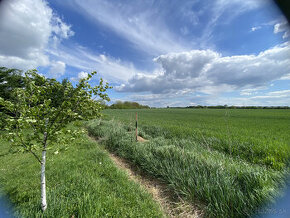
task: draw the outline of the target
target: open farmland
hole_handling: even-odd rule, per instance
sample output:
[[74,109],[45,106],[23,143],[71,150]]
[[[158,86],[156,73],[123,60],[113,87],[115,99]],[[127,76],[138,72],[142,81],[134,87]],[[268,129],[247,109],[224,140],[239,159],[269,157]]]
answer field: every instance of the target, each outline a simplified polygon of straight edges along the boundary
[[[105,119],[92,122],[88,125],[89,133],[97,137],[107,139],[102,141],[107,148],[120,156],[130,160],[143,170],[165,182],[177,195],[190,202],[198,202],[205,211],[206,216],[213,217],[246,217],[254,214],[265,203],[273,202],[285,184],[285,176],[289,170],[289,150],[290,110],[268,110],[188,109],[146,109],[144,110],[105,110]],[[150,141],[141,144],[134,141],[135,112],[138,111],[139,134]]]
[[135,122],[135,112],[138,112],[138,123],[144,133],[148,134],[154,137],[159,136],[163,136],[166,138],[180,138],[178,139],[192,138],[196,141],[199,141],[215,150],[227,153],[233,156],[238,156],[241,158],[254,163],[262,163],[280,169],[284,167],[289,158],[290,154],[289,150],[290,144],[290,110],[262,109],[151,109],[146,109],[142,110],[105,110],[106,119],[112,119],[119,120],[134,128]]

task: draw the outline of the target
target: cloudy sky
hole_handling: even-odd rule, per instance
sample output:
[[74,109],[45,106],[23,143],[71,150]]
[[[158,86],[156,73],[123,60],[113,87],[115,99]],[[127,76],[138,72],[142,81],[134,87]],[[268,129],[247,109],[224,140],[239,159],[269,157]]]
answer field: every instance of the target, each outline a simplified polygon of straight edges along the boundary
[[101,76],[114,87],[109,93],[112,101],[121,100],[137,101],[143,104],[160,107],[166,106],[211,105],[225,104],[232,105],[290,105],[290,31],[286,19],[270,0],[174,0],[170,1],[136,0],[132,1],[126,0],[62,0],[4,0],[0,5],[0,66],[12,67],[25,70],[35,68],[45,76],[59,79],[68,78],[75,82],[95,69],[100,74],[90,82],[95,85]]

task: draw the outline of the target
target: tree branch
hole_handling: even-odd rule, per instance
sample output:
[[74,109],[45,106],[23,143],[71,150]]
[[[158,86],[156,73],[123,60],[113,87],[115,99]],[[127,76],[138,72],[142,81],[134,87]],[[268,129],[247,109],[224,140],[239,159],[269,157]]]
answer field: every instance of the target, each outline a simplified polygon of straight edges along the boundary
[[41,163],[41,161],[39,157],[30,149],[28,149],[28,148],[23,141],[22,137],[20,136],[18,132],[19,130],[18,123],[16,126],[16,133],[18,138],[20,139],[22,146],[23,147],[28,151],[32,153],[34,157],[38,160],[39,163]]
[[[39,157],[30,149],[27,147],[23,141],[23,139],[19,136],[18,131],[17,129],[17,133],[16,131],[17,135],[17,137],[20,139],[22,146],[23,147],[28,151],[33,154],[33,155],[37,160],[40,164],[41,162],[41,161]],[[18,130],[18,127],[17,128]]]

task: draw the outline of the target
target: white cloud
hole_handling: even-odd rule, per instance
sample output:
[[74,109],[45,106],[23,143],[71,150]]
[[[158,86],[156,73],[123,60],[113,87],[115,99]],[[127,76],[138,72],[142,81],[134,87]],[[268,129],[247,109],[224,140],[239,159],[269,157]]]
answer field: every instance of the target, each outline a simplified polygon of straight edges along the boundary
[[206,8],[203,11],[204,14],[209,15],[209,20],[202,28],[202,35],[200,39],[198,39],[201,48],[215,48],[215,45],[211,44],[211,41],[213,41],[215,36],[213,34],[218,24],[219,26],[223,24],[228,24],[234,19],[245,12],[253,10],[264,6],[270,3],[272,3],[271,0],[255,0],[257,1],[249,0],[218,0],[214,1],[208,0],[209,1],[203,0],[204,4]]
[[278,96],[276,95],[280,96],[283,95],[281,96],[286,95],[288,95],[290,98],[290,90],[281,90],[279,91],[275,91],[269,92],[269,95],[274,96],[272,95]]
[[82,70],[79,74],[78,72],[78,77],[79,79],[83,79],[88,77],[88,73],[83,71]]
[[49,65],[48,57],[43,53],[43,49],[46,47],[51,31],[50,20],[52,16],[52,12],[50,8],[49,9],[44,1],[35,1],[27,0],[19,1],[13,0],[11,1],[6,1],[2,2],[0,10],[0,65],[9,67],[28,68],[34,68],[40,65]]
[[[165,23],[164,18],[159,13],[163,13],[155,8],[147,7],[150,2],[141,1],[135,2],[130,1],[125,4],[99,0],[85,0],[79,1],[75,0],[75,9],[85,17],[87,17],[98,25],[102,25],[111,30],[132,43],[136,49],[141,50],[151,55],[158,55],[172,51],[181,51],[187,49],[183,42],[178,40],[178,36],[171,32]],[[167,9],[164,6],[163,11]]]
[[62,38],[66,39],[74,35],[74,33],[71,29],[71,26],[63,22],[59,17],[55,16],[51,21],[52,25],[52,30],[54,33]]
[[134,75],[140,72],[140,71],[136,69],[132,63],[123,61],[103,54],[94,53],[86,48],[76,45],[69,47],[65,47],[60,45],[57,49],[51,48],[46,50],[52,57],[66,63],[66,64],[77,68],[83,70],[90,72],[93,71],[97,71],[100,75],[111,83],[113,82],[118,83],[127,81]]
[[253,32],[257,30],[261,29],[261,26],[256,26],[251,28],[251,32]]
[[254,105],[277,106],[289,106],[290,98],[290,90],[280,90],[278,91],[274,91],[266,93],[263,95],[253,96],[249,98],[238,98],[235,100],[237,105],[240,100],[240,102],[244,102],[245,105]]
[[154,61],[161,64],[167,76],[171,76],[175,78],[179,78],[198,77],[202,72],[202,70],[207,63],[212,62],[212,61],[220,56],[219,54],[210,50],[194,50],[187,52],[175,53],[171,53],[164,55],[162,55],[154,59]]
[[0,15],[0,65],[2,66],[18,68],[26,70],[26,69],[35,68],[39,66],[49,66],[49,58],[45,52],[45,48],[49,45],[52,35],[55,39],[62,38],[66,38],[72,35],[72,31],[70,30],[70,26],[61,21],[44,0],[10,0],[1,2]]
[[283,21],[280,23],[275,24],[274,27],[274,33],[276,34],[281,32],[285,32],[284,33],[282,37],[284,39],[289,37],[290,35],[290,31],[288,22],[286,21],[287,20]]
[[54,78],[58,78],[64,74],[65,72],[66,64],[64,62],[60,61],[53,61],[52,63],[51,61],[50,67],[51,65],[49,72],[49,76]]
[[117,91],[130,92],[173,93],[178,90],[191,89],[192,92],[201,92],[209,94],[240,89],[247,89],[261,87],[271,81],[279,79],[290,73],[290,45],[287,43],[284,44],[277,46],[255,55],[228,56],[224,57],[216,52],[209,50],[193,50],[189,52],[171,53],[157,57],[154,60],[162,65],[163,72],[157,75],[152,76],[142,75],[135,75],[125,84],[116,88]]
[[84,71],[82,71],[78,73],[77,77],[71,77],[70,79],[74,81],[79,81],[80,80],[88,77],[88,73]]
[[[73,0],[65,5],[72,8],[97,26],[113,32],[120,37],[130,42],[133,47],[152,56],[174,52],[188,51],[192,49],[203,48],[211,48],[215,46],[210,44],[213,39],[212,34],[215,29],[217,23],[222,24],[227,24],[241,13],[261,7],[271,1],[268,0],[256,0],[258,1],[246,0],[242,1],[238,0],[220,0],[214,1],[206,0],[198,2],[199,1],[184,0],[181,4],[176,1],[163,1],[159,2],[136,0],[138,1],[131,1],[125,0],[121,2],[115,2],[104,0]],[[191,30],[192,26],[196,26],[202,24],[197,33]],[[176,31],[175,22],[185,23]],[[204,15],[210,18],[207,20],[201,19]],[[186,40],[181,34],[188,36]]]
[[138,95],[134,94],[126,97],[126,100],[140,102],[141,104],[158,107],[175,106],[180,106],[178,107],[193,105],[224,105],[249,106],[289,106],[290,98],[290,90],[282,90],[280,91],[270,92],[254,96],[237,97],[235,96],[228,97],[224,97],[218,94],[206,95],[193,94],[185,93],[176,93],[154,94],[142,94]]
[[246,106],[250,106],[248,105],[255,106],[289,106],[290,99],[290,95],[269,95],[265,94],[267,95],[263,95],[248,97],[234,97],[230,98],[220,97],[219,96],[214,98],[210,97],[202,99],[201,104],[208,105],[221,105],[228,104],[226,105]]
[[[262,86],[262,87],[253,88],[249,88],[241,90],[240,93],[241,96],[245,96],[256,95],[260,92],[259,91],[268,89],[267,88],[266,86]],[[272,85],[271,83],[270,87]]]

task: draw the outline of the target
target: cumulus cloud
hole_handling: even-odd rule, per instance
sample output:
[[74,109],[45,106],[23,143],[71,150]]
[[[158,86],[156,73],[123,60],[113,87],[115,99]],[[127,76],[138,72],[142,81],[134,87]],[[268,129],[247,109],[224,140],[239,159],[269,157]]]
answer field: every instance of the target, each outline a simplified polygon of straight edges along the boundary
[[72,31],[70,30],[70,26],[66,24],[59,18],[57,16],[47,4],[45,0],[10,0],[1,2],[0,15],[0,65],[8,67],[13,67],[23,69],[35,68],[39,66],[49,66],[49,58],[45,52],[45,49],[48,45],[53,35],[55,39],[60,38],[66,38],[72,35]]
[[289,75],[290,69],[290,45],[287,43],[269,49],[256,55],[224,56],[212,50],[194,50],[187,52],[175,53],[171,53],[157,57],[154,61],[161,64],[163,71],[158,74],[153,76],[141,75],[135,75],[126,83],[116,88],[117,91],[124,92],[141,92],[162,93],[175,92],[179,90],[189,89],[193,92],[197,91],[209,94],[221,91],[226,91],[235,90],[243,88],[247,88],[260,87],[271,81],[279,79],[286,75]]
[[161,64],[163,69],[166,73],[166,75],[175,78],[180,78],[178,79],[186,78],[190,77],[191,78],[200,76],[204,67],[207,63],[212,62],[212,61],[220,56],[219,54],[210,50],[194,50],[187,52],[175,53],[171,53],[166,55],[162,55],[154,59],[154,61]]
[[66,64],[64,62],[60,61],[53,61],[50,66],[51,66],[49,71],[49,75],[54,78],[58,78],[64,74],[65,72]]
[[290,32],[289,25],[287,21],[283,21],[283,22],[275,24],[274,27],[274,33],[276,34],[282,32],[284,33],[282,37],[284,39],[289,37],[290,36]]

